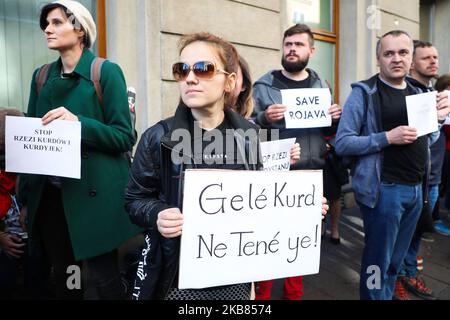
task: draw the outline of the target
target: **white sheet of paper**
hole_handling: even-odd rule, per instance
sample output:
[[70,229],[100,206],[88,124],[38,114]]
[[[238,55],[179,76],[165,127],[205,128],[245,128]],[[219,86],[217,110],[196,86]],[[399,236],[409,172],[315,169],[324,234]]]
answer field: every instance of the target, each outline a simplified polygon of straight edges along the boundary
[[437,114],[436,105],[436,91],[407,96],[406,97],[407,110],[408,118],[408,125],[417,129],[417,135],[418,137],[434,132],[438,130]]
[[185,174],[183,209],[184,221],[181,242],[179,280],[179,288],[201,288],[318,273],[320,261],[322,182],[322,170],[313,171],[299,170],[285,172],[212,170],[187,170]]
[[327,112],[331,105],[331,95],[329,89],[323,88],[317,88],[313,89],[291,89],[281,90],[282,100],[282,104],[287,105],[287,110],[284,115],[285,116],[286,128],[303,128],[326,127],[331,126],[332,122],[331,115]]
[[80,179],[81,173],[81,126],[80,122],[60,120],[54,120],[50,124],[43,126],[40,118],[12,117],[6,116],[5,141],[6,171],[11,172],[37,174],[66,177]]
[[295,138],[286,139],[273,141],[261,142],[261,151],[263,162],[263,166],[265,171],[289,171],[290,167],[290,151],[291,147],[295,144]]

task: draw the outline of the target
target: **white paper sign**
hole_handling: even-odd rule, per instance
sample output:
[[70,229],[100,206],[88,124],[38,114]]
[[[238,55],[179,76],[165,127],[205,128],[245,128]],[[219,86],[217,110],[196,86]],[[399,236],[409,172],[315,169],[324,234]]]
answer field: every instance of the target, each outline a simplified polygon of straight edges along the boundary
[[417,129],[417,135],[418,137],[434,132],[438,130],[437,114],[436,103],[436,91],[407,96],[406,97],[407,110],[408,118],[408,125]]
[[187,170],[185,175],[183,212],[184,220],[181,242],[179,284],[179,288],[201,288],[318,273],[320,260],[322,183],[322,170],[308,171],[299,170],[286,172],[214,170]]
[[80,179],[81,171],[81,122],[58,120],[54,120],[50,124],[43,126],[40,118],[34,118],[16,117],[6,116],[5,141],[6,171],[11,172],[38,174],[66,177]]
[[263,142],[260,143],[261,147],[261,151],[263,162],[263,166],[265,171],[289,171],[290,167],[290,151],[291,147],[295,144],[295,137],[290,139],[286,139],[273,141]]
[[287,105],[287,110],[285,113],[286,128],[304,128],[327,127],[331,126],[332,122],[331,116],[328,111],[331,105],[331,95],[329,89],[323,88],[318,88],[316,89],[293,89],[281,90],[282,100],[282,104]]

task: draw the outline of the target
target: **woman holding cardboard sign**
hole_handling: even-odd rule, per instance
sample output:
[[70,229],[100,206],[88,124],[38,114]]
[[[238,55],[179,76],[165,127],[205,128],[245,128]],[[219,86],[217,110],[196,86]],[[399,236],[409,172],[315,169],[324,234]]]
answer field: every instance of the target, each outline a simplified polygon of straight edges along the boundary
[[27,116],[40,117],[44,126],[55,120],[77,121],[81,122],[81,180],[40,175],[24,175],[21,181],[20,199],[28,210],[28,230],[31,241],[41,241],[54,269],[56,284],[56,295],[58,299],[77,299],[82,297],[83,292],[80,287],[68,288],[69,276],[78,276],[74,283],[79,283],[79,270],[73,266],[83,261],[89,272],[89,282],[94,286],[96,298],[105,299],[119,299],[125,297],[119,273],[117,247],[140,231],[132,224],[123,208],[124,204],[123,191],[126,184],[128,165],[124,153],[132,148],[135,141],[131,127],[124,76],[119,66],[106,60],[102,64],[99,82],[103,96],[102,100],[94,86],[91,70],[94,61],[98,61],[90,50],[96,38],[96,26],[90,12],[77,1],[61,0],[46,5],[41,9],[40,26],[46,37],[48,48],[59,52],[59,59],[36,70],[33,75]]
[[[138,271],[133,295],[133,299],[250,299],[250,283],[245,283],[195,290],[182,290],[177,288],[177,276],[179,264],[180,237],[183,227],[183,216],[180,210],[182,206],[182,175],[187,168],[208,169],[258,170],[262,167],[257,153],[259,148],[258,127],[243,118],[229,107],[230,94],[235,86],[239,59],[235,48],[228,42],[208,33],[197,33],[184,36],[180,43],[180,60],[172,66],[173,77],[178,83],[182,101],[173,117],[161,121],[147,130],[142,136],[136,152],[126,193],[126,207],[132,220],[138,225],[147,229],[146,240],[147,246],[143,251]],[[208,152],[206,148],[211,142],[211,136],[223,136],[225,149],[220,152]],[[243,134],[252,130],[256,135],[243,139]],[[189,147],[183,144],[188,136]],[[195,131],[202,133],[199,137],[194,136]],[[235,148],[227,148],[231,143]]]

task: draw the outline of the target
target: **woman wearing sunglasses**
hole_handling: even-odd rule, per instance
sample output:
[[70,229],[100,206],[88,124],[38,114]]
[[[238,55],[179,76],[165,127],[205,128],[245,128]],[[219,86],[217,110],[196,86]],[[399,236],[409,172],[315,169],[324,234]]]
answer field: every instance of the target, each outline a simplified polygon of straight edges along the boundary
[[[184,170],[191,168],[201,169],[206,168],[244,170],[259,170],[261,166],[258,155],[259,143],[257,126],[251,123],[229,107],[226,101],[233,101],[229,95],[235,86],[239,59],[235,48],[229,43],[209,33],[198,33],[184,36],[180,42],[180,61],[172,66],[173,77],[178,83],[182,102],[178,107],[174,116],[158,123],[147,130],[142,136],[136,151],[126,192],[126,207],[133,222],[147,230],[145,240],[147,247],[143,250],[137,273],[133,295],[134,299],[250,299],[251,284],[247,283],[195,290],[181,290],[177,288],[177,277],[179,262],[180,237],[183,225],[181,179]],[[234,143],[233,151],[227,150],[208,152],[206,148],[211,142],[211,136],[221,136],[224,140],[223,147]],[[187,134],[191,143],[188,149],[177,137],[186,138]],[[254,137],[243,139],[241,132],[255,131]],[[193,135],[196,129],[202,131],[201,137]],[[194,150],[203,150],[195,154]]]
[[83,297],[83,291],[79,289],[70,290],[67,285],[69,276],[77,275],[72,266],[83,263],[89,271],[89,282],[92,286],[93,298],[108,299],[120,299],[125,297],[118,266],[118,246],[139,232],[138,228],[130,222],[124,207],[123,191],[127,181],[128,165],[123,153],[131,149],[135,141],[132,132],[124,77],[120,67],[108,60],[103,63],[100,82],[103,94],[103,103],[99,101],[91,77],[91,64],[95,57],[90,50],[96,40],[96,27],[90,12],[77,1],[61,0],[44,5],[40,15],[40,26],[45,36],[48,48],[59,52],[59,58],[49,66],[46,81],[39,86],[42,67],[33,73],[27,116],[41,118],[44,126],[55,120],[78,121],[81,125],[81,179],[73,179],[40,175],[25,175],[21,177],[20,198],[28,212],[28,230],[31,242],[40,240],[51,262],[55,276],[55,293],[57,299],[79,299]]
[[[235,86],[239,59],[235,48],[229,43],[209,33],[197,33],[184,36],[180,42],[180,62],[174,64],[172,68],[174,78],[178,83],[182,102],[178,107],[174,116],[149,128],[143,135],[138,146],[130,173],[130,180],[126,193],[126,206],[133,222],[147,230],[146,239],[148,247],[144,250],[147,270],[139,270],[134,295],[134,299],[249,299],[251,284],[247,283],[197,290],[177,290],[177,275],[179,260],[179,248],[183,222],[180,177],[183,171],[189,168],[204,168],[250,170],[257,170],[261,168],[257,155],[258,147],[258,127],[246,120],[226,105],[226,101],[230,101],[230,94]],[[205,147],[211,143],[210,136],[219,134],[224,140],[230,139],[236,145],[232,152],[228,150],[207,152]],[[176,129],[185,131],[191,138],[191,150],[178,151],[179,140],[171,140],[172,132]],[[238,131],[232,129],[254,130],[255,134],[253,139],[245,141]],[[194,137],[194,129],[202,132],[201,137]],[[199,154],[195,154],[193,150],[204,150]],[[236,144],[241,144],[242,148],[238,148]]]

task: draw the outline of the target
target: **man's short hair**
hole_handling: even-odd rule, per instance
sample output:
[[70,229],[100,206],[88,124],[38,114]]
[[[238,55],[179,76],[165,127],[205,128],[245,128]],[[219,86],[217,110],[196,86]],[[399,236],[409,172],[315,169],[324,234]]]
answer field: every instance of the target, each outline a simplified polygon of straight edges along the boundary
[[433,47],[433,44],[430,42],[419,40],[414,40],[413,43],[414,44],[413,57],[415,56],[417,48],[426,48]]
[[411,41],[411,52],[415,51],[414,50],[413,45],[413,41],[411,36],[406,31],[400,30],[393,30],[386,33],[377,41],[376,50],[376,54],[377,58],[379,58],[381,54],[381,40],[386,37],[389,36],[398,37],[402,35],[406,35]]
[[310,47],[314,47],[314,38],[313,34],[311,30],[306,24],[302,24],[298,23],[288,29],[284,32],[283,41],[288,37],[292,36],[296,34],[300,34],[304,33],[308,34],[309,41]]

